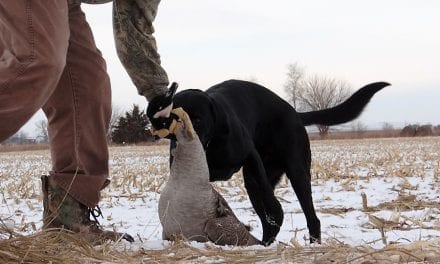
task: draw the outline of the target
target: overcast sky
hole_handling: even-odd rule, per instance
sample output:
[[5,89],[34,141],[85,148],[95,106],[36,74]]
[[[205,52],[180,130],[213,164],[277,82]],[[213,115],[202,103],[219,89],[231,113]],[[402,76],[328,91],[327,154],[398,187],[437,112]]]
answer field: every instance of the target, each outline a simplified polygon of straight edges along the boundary
[[[384,121],[400,126],[409,123],[427,123],[440,124],[440,114],[438,110],[440,95],[440,1],[434,0],[385,0],[356,1],[344,0],[312,0],[308,1],[286,0],[263,1],[259,0],[168,0],[161,3],[155,24],[157,41],[164,68],[168,71],[170,80],[179,82],[181,89],[196,88],[204,90],[217,83],[232,78],[255,79],[284,98],[283,85],[286,80],[286,65],[296,62],[305,67],[307,73],[326,76],[344,80],[356,89],[370,82],[385,81],[393,84],[377,94],[359,120],[371,127],[379,127]],[[137,93],[116,55],[112,33],[111,4],[97,5],[82,5],[94,33],[97,44],[107,62],[113,90],[113,103],[121,108],[128,109],[135,103],[145,107],[146,103]],[[25,126],[28,131],[35,129],[33,124]],[[32,122],[41,117],[34,117]]]

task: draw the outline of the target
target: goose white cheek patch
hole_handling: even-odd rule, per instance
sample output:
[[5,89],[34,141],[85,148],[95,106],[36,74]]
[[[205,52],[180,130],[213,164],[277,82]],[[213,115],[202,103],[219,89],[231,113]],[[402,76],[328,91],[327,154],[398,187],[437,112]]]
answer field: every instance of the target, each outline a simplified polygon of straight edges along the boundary
[[170,115],[173,105],[173,103],[170,104],[170,105],[163,109],[157,112],[153,115],[153,118],[157,118],[161,117],[168,118]]

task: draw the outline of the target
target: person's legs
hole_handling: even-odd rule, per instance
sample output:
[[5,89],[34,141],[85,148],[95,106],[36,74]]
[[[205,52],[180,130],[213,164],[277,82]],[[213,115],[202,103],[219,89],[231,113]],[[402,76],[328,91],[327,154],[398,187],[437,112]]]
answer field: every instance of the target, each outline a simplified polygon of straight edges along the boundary
[[95,207],[99,200],[100,191],[108,176],[108,157],[107,134],[111,113],[111,97],[109,77],[106,72],[105,62],[95,44],[92,33],[79,4],[69,4],[69,15],[70,35],[66,66],[56,89],[43,108],[47,117],[53,169],[51,176],[58,185],[83,204],[90,208]]
[[100,190],[107,183],[108,169],[108,153],[106,139],[106,134],[110,116],[110,86],[103,59],[96,48],[90,29],[80,8],[80,4],[73,4],[74,0],[47,0],[43,1],[23,0],[1,0],[0,8],[0,140],[4,140],[14,133],[42,106],[49,120],[49,130],[53,169],[51,176],[42,176],[42,186],[44,197],[43,228],[66,228],[79,233],[86,240],[95,243],[108,239],[118,240],[120,237],[133,242],[132,236],[103,230],[95,220],[90,220],[91,209],[98,203]]
[[0,124],[0,142],[8,138],[18,131],[47,100],[54,90],[64,69],[68,43],[69,30],[67,16],[68,10],[66,1],[52,0],[39,1],[25,0],[0,0]]
[[[70,35],[65,68],[56,89],[43,107],[45,113],[48,119],[48,127],[52,161],[52,171],[49,176],[42,176],[42,186],[44,194],[44,213],[43,220],[45,228],[56,227],[64,227],[76,232],[80,232],[83,238],[93,243],[100,243],[106,239],[117,240],[121,237],[129,241],[134,241],[132,237],[126,234],[103,230],[95,219],[90,219],[92,212],[100,200],[100,192],[108,183],[108,157],[107,134],[111,113],[111,98],[110,83],[105,62],[96,46],[92,33],[78,2],[73,0],[69,0],[69,10],[68,15]],[[98,215],[100,211],[98,206]]]

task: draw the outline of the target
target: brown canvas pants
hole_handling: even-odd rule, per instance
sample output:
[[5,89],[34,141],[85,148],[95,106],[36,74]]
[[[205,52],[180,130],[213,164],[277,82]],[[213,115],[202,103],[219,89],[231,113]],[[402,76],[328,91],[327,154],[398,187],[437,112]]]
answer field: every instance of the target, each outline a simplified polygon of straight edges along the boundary
[[111,97],[109,77],[106,72],[105,62],[95,44],[92,33],[79,4],[72,0],[0,0],[0,142],[17,132],[40,108],[47,116],[53,170],[50,174],[58,185],[80,202],[89,207],[94,207],[100,199],[100,190],[108,176],[108,150],[106,138],[111,112]]

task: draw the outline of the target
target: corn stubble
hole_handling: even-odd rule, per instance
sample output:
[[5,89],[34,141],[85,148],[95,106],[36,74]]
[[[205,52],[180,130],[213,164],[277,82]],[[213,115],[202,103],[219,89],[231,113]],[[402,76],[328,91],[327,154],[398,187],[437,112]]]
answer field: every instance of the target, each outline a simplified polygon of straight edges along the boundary
[[[208,244],[203,248],[195,247],[183,240],[174,242],[160,250],[145,250],[133,251],[125,249],[117,243],[111,243],[95,247],[87,244],[73,234],[63,230],[39,231],[35,224],[24,219],[12,225],[8,215],[0,215],[0,263],[39,263],[43,262],[62,263],[163,263],[173,261],[207,263],[251,263],[255,262],[274,263],[373,263],[440,262],[440,237],[403,244],[391,243],[387,238],[387,232],[398,229],[403,230],[425,228],[440,230],[440,222],[433,220],[434,224],[427,227],[421,220],[408,218],[402,212],[420,209],[439,210],[438,202],[427,199],[417,195],[421,191],[419,186],[407,179],[416,177],[422,181],[426,178],[433,178],[430,188],[440,190],[440,137],[430,138],[406,138],[312,141],[312,186],[326,184],[327,181],[335,181],[343,191],[352,192],[359,198],[359,206],[355,208],[345,208],[343,204],[333,208],[315,208],[322,213],[340,215],[349,211],[358,210],[368,215],[369,220],[363,228],[377,229],[384,247],[376,250],[367,242],[360,246],[352,246],[331,237],[321,245],[305,245],[295,235],[289,243],[282,243],[270,248],[227,248],[213,246]],[[110,186],[102,194],[102,200],[110,207],[122,197],[133,200],[144,199],[147,192],[154,192],[160,194],[169,174],[168,157],[168,145],[112,147],[110,164],[112,179]],[[48,150],[31,150],[33,151],[0,153],[0,202],[6,205],[8,201],[14,201],[13,205],[7,205],[10,213],[25,205],[29,211],[41,210],[41,196],[37,177],[51,169]],[[384,200],[378,204],[370,204],[368,194],[358,187],[374,179],[382,179],[386,181],[392,178],[401,178],[400,184],[395,186],[396,196],[393,200]],[[214,183],[214,187],[226,198],[233,197],[241,202],[248,199],[240,171],[230,181]],[[279,184],[275,193],[281,201],[290,187],[289,181],[284,177]],[[393,211],[388,220],[374,214],[383,210]]]

